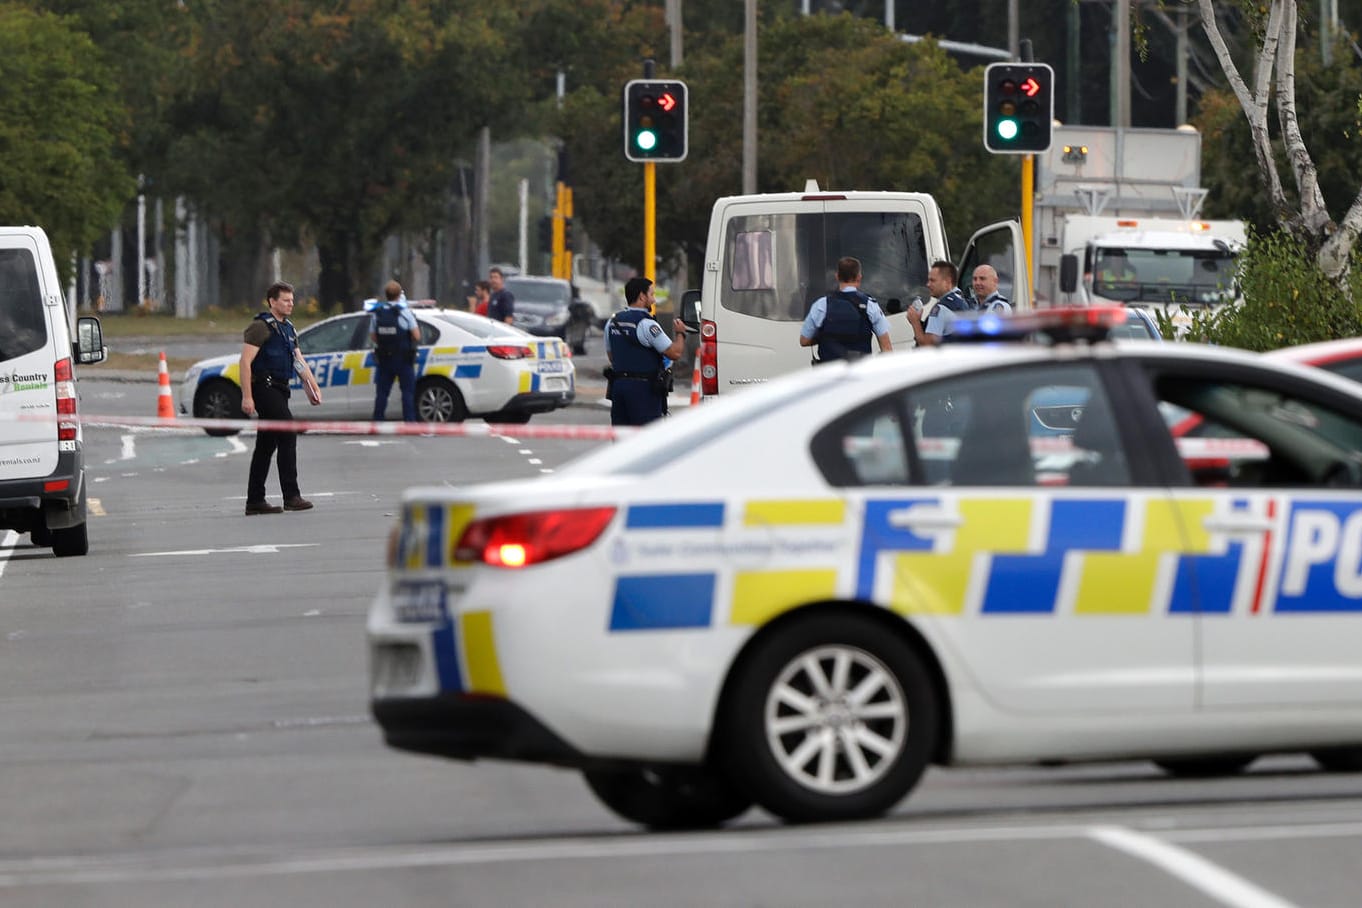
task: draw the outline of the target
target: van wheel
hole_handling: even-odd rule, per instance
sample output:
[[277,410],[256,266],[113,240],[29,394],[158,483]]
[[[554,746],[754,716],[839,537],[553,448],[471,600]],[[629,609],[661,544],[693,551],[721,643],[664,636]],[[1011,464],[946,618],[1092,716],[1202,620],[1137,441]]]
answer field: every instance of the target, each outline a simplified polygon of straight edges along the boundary
[[463,398],[457,387],[445,378],[426,378],[417,384],[415,395],[418,420],[425,422],[462,422],[468,417],[468,411]]
[[88,553],[88,544],[87,523],[83,523],[69,528],[50,530],[51,544],[54,554],[58,557],[83,556]]
[[751,805],[751,799],[735,791],[718,775],[704,768],[670,767],[653,769],[591,770],[584,772],[585,781],[595,796],[608,808],[622,818],[655,829],[700,829],[717,827],[745,812]]
[[937,699],[931,677],[911,645],[875,622],[852,616],[821,614],[791,622],[758,643],[735,671],[722,717],[719,750],[728,776],[772,814],[792,822],[851,820],[879,816],[892,808],[917,784],[933,751],[937,732]]
[[[196,394],[194,404],[194,414],[195,418],[216,419],[245,419],[241,406],[241,389],[230,381],[216,380],[204,384]],[[215,437],[229,436],[239,434],[237,429],[204,429],[207,435]]]
[[32,543],[36,546],[41,546],[46,547],[52,544],[51,532],[44,526],[39,526],[30,530],[30,538]]
[[1237,775],[1247,768],[1257,757],[1256,755],[1222,755],[1218,756],[1155,760],[1155,765],[1171,776],[1179,778],[1202,779]]

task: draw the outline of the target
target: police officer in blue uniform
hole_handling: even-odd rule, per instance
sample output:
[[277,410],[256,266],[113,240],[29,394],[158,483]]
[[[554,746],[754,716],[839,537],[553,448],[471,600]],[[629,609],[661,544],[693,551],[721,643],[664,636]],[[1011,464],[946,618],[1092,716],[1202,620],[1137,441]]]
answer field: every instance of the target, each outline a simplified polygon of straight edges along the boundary
[[415,316],[406,305],[401,285],[393,279],[384,288],[385,300],[376,305],[370,314],[370,338],[375,350],[375,403],[373,413],[373,421],[383,421],[394,378],[399,383],[404,421],[413,422],[417,420],[415,397],[415,365],[420,339],[420,331]]
[[932,263],[927,280],[928,291],[938,300],[923,325],[921,310],[910,306],[906,314],[918,346],[940,345],[953,333],[953,323],[958,315],[974,311],[974,304],[961,293],[957,287],[958,271],[952,263],[943,260]]
[[664,414],[669,374],[664,369],[683,354],[685,347],[685,324],[679,319],[674,321],[674,340],[668,339],[659,323],[649,315],[654,299],[652,280],[635,276],[624,285],[627,308],[615,314],[606,325],[606,350],[611,372],[607,375],[611,407],[611,425],[641,426],[660,418]]
[[998,291],[999,279],[996,271],[991,265],[981,264],[974,269],[971,284],[974,299],[979,310],[985,312],[1000,315],[1009,315],[1013,312],[1010,302]]
[[816,364],[842,359],[856,359],[871,353],[871,336],[878,340],[880,352],[890,352],[892,348],[888,322],[876,300],[861,292],[862,270],[860,261],[853,257],[843,257],[837,264],[838,291],[814,301],[801,328],[799,344],[804,347],[818,345]]
[[[321,394],[316,380],[297,346],[295,329],[289,319],[294,303],[294,288],[286,282],[275,282],[267,291],[267,311],[256,316],[245,331],[239,365],[242,394],[241,409],[247,417],[258,414],[262,419],[293,420],[288,401],[290,381],[296,370],[313,405],[321,403]],[[296,432],[259,431],[250,464],[245,515],[269,514],[310,509],[314,505],[301,496],[297,477]],[[271,505],[266,499],[265,487],[271,460],[276,451],[283,506]]]

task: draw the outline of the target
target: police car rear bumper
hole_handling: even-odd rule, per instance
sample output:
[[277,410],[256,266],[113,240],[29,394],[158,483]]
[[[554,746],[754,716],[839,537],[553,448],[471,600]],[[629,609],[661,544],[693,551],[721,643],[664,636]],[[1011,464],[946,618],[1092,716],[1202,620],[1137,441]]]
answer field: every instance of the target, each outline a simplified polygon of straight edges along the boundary
[[571,405],[575,399],[575,388],[570,388],[564,391],[545,392],[541,391],[520,393],[509,399],[503,409],[508,412],[533,413],[544,413]]
[[396,749],[462,760],[489,758],[553,764],[570,767],[584,767],[592,761],[519,706],[507,700],[464,694],[442,694],[433,697],[414,699],[385,699],[372,701],[372,712],[383,733],[386,744]]

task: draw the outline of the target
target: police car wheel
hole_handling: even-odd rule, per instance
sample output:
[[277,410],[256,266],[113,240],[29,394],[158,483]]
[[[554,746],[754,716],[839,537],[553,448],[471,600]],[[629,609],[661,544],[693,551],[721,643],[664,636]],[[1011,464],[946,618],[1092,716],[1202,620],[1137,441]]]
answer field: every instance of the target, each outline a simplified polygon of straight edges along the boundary
[[1258,755],[1216,755],[1218,756],[1156,760],[1154,764],[1171,776],[1190,779],[1209,778],[1237,775],[1249,766],[1256,759]]
[[[241,408],[241,392],[239,387],[229,381],[219,380],[204,384],[196,394],[193,413],[196,418],[217,419],[244,419]],[[207,435],[217,437],[229,436],[239,434],[237,429],[204,429]]]
[[751,807],[752,800],[732,788],[719,775],[700,767],[667,767],[654,769],[592,770],[583,772],[586,783],[596,797],[609,809],[622,818],[658,830],[714,828],[739,816]]
[[416,393],[417,416],[421,422],[463,422],[468,416],[467,407],[461,394],[454,384],[443,378],[427,378],[417,384]]
[[1311,757],[1324,771],[1342,773],[1362,772],[1362,747],[1343,747],[1319,750],[1311,752]]
[[760,641],[736,671],[722,724],[719,750],[730,778],[768,811],[790,822],[829,821],[875,817],[893,808],[917,783],[933,751],[937,728],[937,702],[933,682],[910,644],[878,623],[860,617],[822,614],[795,620]]

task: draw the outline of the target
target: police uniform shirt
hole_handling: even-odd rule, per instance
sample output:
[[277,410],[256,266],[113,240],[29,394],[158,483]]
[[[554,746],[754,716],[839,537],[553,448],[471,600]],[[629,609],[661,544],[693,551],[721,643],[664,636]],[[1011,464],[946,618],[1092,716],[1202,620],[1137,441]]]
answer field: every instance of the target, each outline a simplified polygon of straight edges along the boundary
[[1008,315],[1012,313],[1012,307],[1009,301],[998,292],[994,291],[981,304],[980,309],[987,312],[1003,315]]
[[[816,337],[826,317],[827,297],[823,296],[814,302],[802,325],[800,333],[802,337],[812,339]],[[868,303],[865,311],[874,337],[879,337],[890,330],[888,322],[875,298],[867,297]],[[839,288],[843,291],[861,292],[854,286],[849,285]]]
[[413,329],[417,328],[417,321],[413,312],[407,306],[400,304],[397,300],[390,303],[381,303],[372,310],[370,316],[369,332],[372,335],[377,333],[377,322],[376,315],[379,307],[385,305],[393,305],[399,308],[398,322],[397,326],[399,330],[407,331],[408,336]]
[[514,314],[515,298],[510,290],[504,288],[491,294],[488,309],[487,316],[498,321],[503,321]]
[[[640,344],[661,354],[670,348],[672,343],[658,322],[650,317],[646,317],[638,323],[636,330],[636,338]],[[665,363],[669,366],[669,360]]]
[[947,304],[948,300],[952,302],[961,310],[967,310],[972,308],[956,288],[949,292],[939,300],[930,313],[924,326],[924,332],[940,337],[949,336],[953,331],[953,324],[957,316],[957,312],[952,310]]

